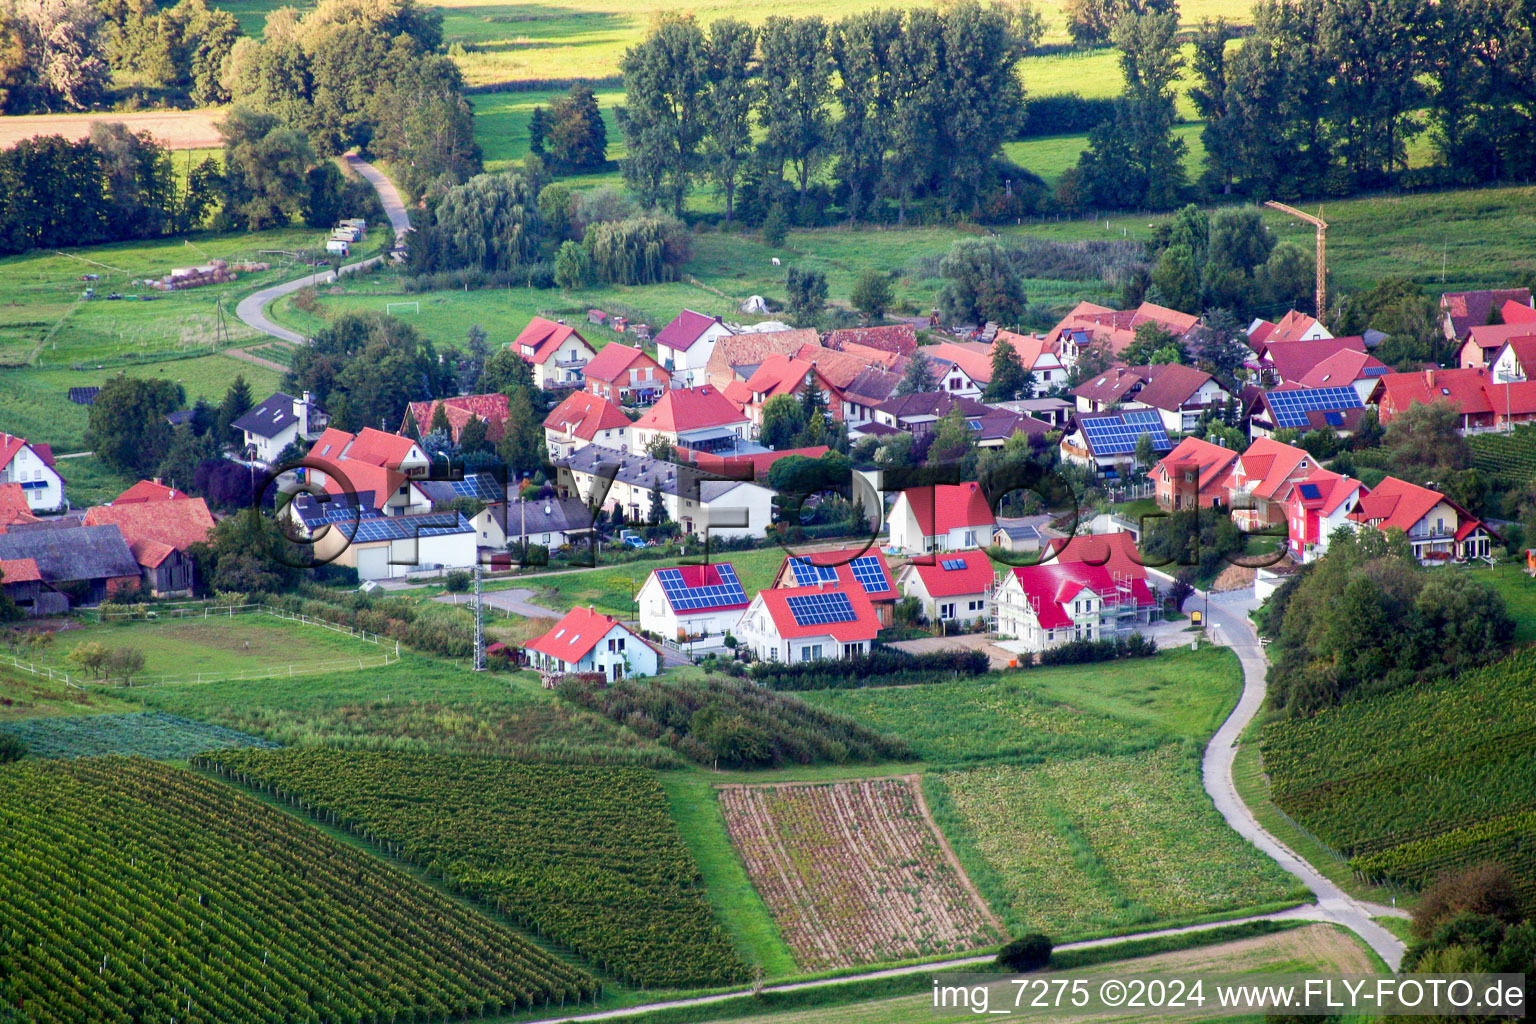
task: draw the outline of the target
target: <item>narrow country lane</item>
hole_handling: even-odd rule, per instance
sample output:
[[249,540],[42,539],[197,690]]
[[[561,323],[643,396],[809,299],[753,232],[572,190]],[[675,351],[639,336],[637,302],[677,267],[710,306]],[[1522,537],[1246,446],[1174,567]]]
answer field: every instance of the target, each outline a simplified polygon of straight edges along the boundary
[[[338,273],[345,274],[367,269],[381,262],[383,257],[375,256],[343,266],[336,272],[311,273],[289,281],[261,289],[242,299],[236,307],[236,316],[244,323],[258,331],[291,344],[303,344],[307,341],[302,335],[282,327],[270,320],[265,313],[267,305],[279,298],[308,286],[333,283]],[[378,194],[397,241],[411,229],[408,213],[397,189],[386,175],[353,153],[343,157],[350,168],[369,182]]]

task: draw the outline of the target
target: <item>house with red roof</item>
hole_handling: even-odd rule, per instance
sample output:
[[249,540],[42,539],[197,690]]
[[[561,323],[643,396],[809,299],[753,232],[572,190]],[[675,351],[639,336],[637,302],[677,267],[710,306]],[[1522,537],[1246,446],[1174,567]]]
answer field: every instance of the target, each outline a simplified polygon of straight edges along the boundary
[[25,439],[13,434],[0,434],[0,485],[11,483],[20,485],[26,496],[28,507],[33,513],[63,511],[67,508],[64,480],[55,467],[55,461],[50,444],[31,444]]
[[747,439],[752,421],[718,389],[708,384],[695,387],[670,389],[632,425],[632,443],[634,450],[644,452],[660,437],[669,445],[715,452],[736,448]]
[[[42,614],[38,609],[38,601],[43,592],[43,580],[36,558],[0,558],[0,592],[28,614]],[[61,595],[55,595],[59,611],[68,611],[68,600]]]
[[814,587],[835,584],[845,587],[860,587],[875,607],[881,627],[892,625],[894,605],[900,596],[884,554],[877,545],[791,555],[783,561],[771,585],[775,588]]
[[614,617],[597,613],[592,606],[570,610],[549,631],[525,644],[528,665],[546,675],[559,675],[577,673],[596,673],[611,681],[629,677],[654,676],[662,670],[660,653],[634,631]]
[[621,452],[630,451],[632,422],[614,402],[588,391],[571,392],[542,422],[551,461],[562,461],[587,444],[595,444]]
[[11,525],[40,522],[39,518],[32,514],[30,505],[27,499],[27,493],[19,483],[0,483],[0,528]]
[[654,336],[659,364],[679,386],[687,387],[706,382],[704,370],[714,350],[715,343],[721,338],[730,336],[732,332],[719,317],[713,317],[689,309],[685,309]]
[[898,356],[910,356],[919,347],[914,325],[910,323],[900,323],[894,325],[836,329],[830,332],[826,340],[826,346],[836,350],[844,350],[850,345],[879,350]]
[[1171,512],[1195,508],[1209,508],[1225,502],[1227,497],[1224,481],[1238,455],[1236,451],[1191,435],[1184,438],[1156,464],[1151,474],[1156,490],[1156,500],[1160,509]]
[[1136,328],[1145,322],[1155,323],[1177,339],[1181,339],[1200,322],[1198,317],[1145,301],[1134,310],[1115,310],[1088,302],[1081,302],[1045,337],[1067,366],[1074,365],[1082,349],[1091,346],[1099,347],[1112,357],[1117,357],[1134,341]]
[[769,331],[751,331],[722,338],[717,341],[704,367],[702,377],[695,375],[695,386],[706,383],[723,393],[734,382],[746,382],[773,354],[794,358],[807,346],[820,347],[819,335],[812,329],[785,329]]
[[800,399],[811,388],[820,393],[822,406],[833,419],[840,419],[842,414],[842,399],[839,391],[811,360],[777,354],[770,355],[745,382],[734,381],[724,390],[725,397],[741,410],[751,423],[754,436],[760,431],[763,419],[763,407],[773,398],[784,395]]
[[1271,342],[1306,341],[1329,339],[1333,336],[1316,318],[1292,309],[1278,323],[1256,318],[1249,326],[1246,333],[1251,347],[1257,348]]
[[910,562],[899,570],[895,584],[903,596],[917,599],[925,618],[931,623],[970,626],[978,621],[987,622],[991,614],[991,596],[996,580],[991,560],[984,551],[971,550],[960,552],[942,552]]
[[1531,289],[1515,288],[1464,292],[1443,293],[1439,301],[1445,338],[1454,341],[1465,341],[1473,328],[1489,324],[1493,308],[1500,308],[1506,323],[1516,322],[1510,315],[1510,306],[1523,306],[1529,311],[1533,305]]
[[609,343],[585,367],[585,391],[623,405],[647,404],[654,401],[670,386],[671,374],[640,348],[616,343]]
[[815,587],[769,588],[756,593],[731,633],[761,661],[802,662],[851,658],[868,653],[881,628],[878,615],[862,587],[828,583]]
[[1352,350],[1363,353],[1368,349],[1363,336],[1347,336],[1327,339],[1262,344],[1258,350],[1258,365],[1264,381],[1270,384],[1299,383],[1323,361],[1343,350]]
[[163,483],[159,477],[152,480],[141,480],[114,498],[110,504],[115,506],[138,503],[183,500],[188,499],[189,495]]
[[1499,384],[1536,379],[1536,325],[1532,325],[1530,334],[1509,338],[1490,361],[1490,376],[1492,381]]
[[1392,372],[1391,368],[1370,354],[1354,349],[1342,349],[1317,363],[1298,382],[1302,387],[1314,389],[1344,386],[1353,386],[1363,402],[1368,399],[1378,378]]
[[1157,601],[1148,584],[1145,569],[1138,560],[1064,560],[1060,556],[1033,565],[1015,567],[1003,576],[994,593],[998,635],[1021,642],[1027,651],[1039,652],[1074,641],[1096,641],[1123,637],[1152,622],[1157,617]]
[[1326,554],[1331,537],[1338,529],[1351,527],[1350,516],[1368,490],[1356,479],[1323,469],[1317,469],[1296,484],[1286,502],[1289,550],[1295,561],[1303,563],[1313,561]]
[[677,448],[678,457],[685,463],[715,477],[733,480],[748,480],[761,483],[766,481],[769,470],[775,462],[793,455],[817,460],[831,450],[827,445],[737,454],[725,454],[706,452],[691,448]]
[[535,316],[512,343],[512,349],[531,366],[535,386],[542,389],[579,388],[583,385],[585,366],[596,356],[596,350],[572,325]]
[[117,526],[141,570],[143,588],[156,596],[183,596],[191,593],[194,585],[194,564],[187,550],[194,544],[206,541],[215,522],[203,498],[183,498],[178,500],[138,502],[92,507],[85,512],[83,526]]
[[1239,528],[1250,533],[1284,525],[1286,518],[1286,503],[1294,485],[1312,474],[1318,467],[1315,458],[1304,450],[1266,437],[1254,440],[1234,462],[1224,485],[1227,492],[1226,503],[1232,510],[1232,518]]
[[1006,341],[1013,350],[1018,363],[1034,377],[1033,393],[1024,397],[1038,397],[1053,387],[1066,384],[1069,369],[1056,352],[1055,346],[1044,338],[999,330],[992,341],[942,342],[921,350],[933,357],[955,363],[983,391],[992,379],[994,350],[999,341]]
[[1389,374],[1379,378],[1371,400],[1377,407],[1379,419],[1383,427],[1414,404],[1444,402],[1456,409],[1461,432],[1476,432],[1536,419],[1536,381],[1497,381],[1486,367],[1470,368],[1427,368],[1421,372]]
[[1387,477],[1361,497],[1348,519],[1353,523],[1382,530],[1398,529],[1404,532],[1416,558],[1423,564],[1487,557],[1493,536],[1488,528],[1463,508],[1439,492],[1393,477]]
[[485,422],[487,440],[494,445],[502,439],[509,414],[509,400],[504,393],[488,393],[453,397],[409,403],[399,431],[404,436],[413,425],[416,436],[424,436],[429,433],[438,409],[442,409],[448,422],[451,439],[455,444],[459,443],[463,431],[472,418]]
[[640,626],[648,632],[679,641],[693,641],[701,638],[722,636],[735,626],[749,602],[733,566],[727,562],[701,565],[684,565],[654,570],[637,593]]
[[1135,393],[1134,405],[1156,410],[1159,414],[1168,432],[1186,432],[1194,430],[1206,415],[1221,411],[1233,397],[1211,374],[1193,367],[1180,364],[1156,364],[1134,368],[1145,382]]
[[1047,540],[1041,561],[1067,563],[1078,562],[1107,567],[1112,573],[1132,577],[1145,575],[1145,564],[1138,548],[1135,535],[1129,531],[1119,530],[1100,534],[1085,533],[1064,537],[1054,537]]
[[1536,326],[1522,318],[1498,324],[1479,325],[1471,328],[1457,351],[1458,366],[1462,368],[1473,368],[1484,367],[1491,363],[1505,343],[1515,338],[1527,337],[1536,334]]
[[1123,366],[1113,366],[1101,373],[1083,380],[1079,385],[1071,390],[1077,411],[1087,413],[1106,412],[1120,405],[1133,402],[1135,395],[1146,382],[1145,378],[1131,368]]
[[362,505],[392,516],[428,512],[432,505],[431,499],[412,481],[427,476],[431,462],[418,444],[408,438],[367,427],[355,434],[329,427],[316,441],[308,453],[308,459],[327,468],[307,468],[306,472],[314,482],[324,487],[328,493],[338,497],[356,495]]
[[[1292,382],[1264,391],[1256,389],[1251,393],[1247,410],[1249,436],[1253,438],[1269,438],[1282,429],[1294,429],[1303,435],[1314,430],[1326,430],[1342,436],[1351,435],[1357,430],[1365,410],[1364,401],[1355,387],[1344,385],[1309,388]],[[1378,379],[1371,377],[1372,389]]]
[[941,551],[961,551],[987,544],[996,528],[995,516],[986,496],[977,482],[941,484],[910,488],[900,492],[887,518],[891,547],[913,554]]

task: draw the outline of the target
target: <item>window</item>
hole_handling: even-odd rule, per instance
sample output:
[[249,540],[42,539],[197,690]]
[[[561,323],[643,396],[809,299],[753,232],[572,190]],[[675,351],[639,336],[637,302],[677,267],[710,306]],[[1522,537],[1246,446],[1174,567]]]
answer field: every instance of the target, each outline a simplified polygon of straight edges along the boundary
[[801,660],[806,661],[819,660],[822,656],[822,645],[818,644],[801,646]]
[[969,606],[968,610],[973,611],[981,610],[983,606],[983,601],[979,600],[974,600],[969,602]]
[[941,618],[954,618],[954,604],[944,604],[940,606],[940,614]]

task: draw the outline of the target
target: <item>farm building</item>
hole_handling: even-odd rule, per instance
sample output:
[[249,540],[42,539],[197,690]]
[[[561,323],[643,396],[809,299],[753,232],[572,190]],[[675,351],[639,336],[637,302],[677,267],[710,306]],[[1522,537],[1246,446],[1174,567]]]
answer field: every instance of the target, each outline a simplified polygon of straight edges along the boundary
[[85,526],[59,522],[13,525],[0,534],[0,562],[29,560],[36,565],[39,587],[35,602],[27,611],[36,615],[62,613],[73,605],[96,605],[121,593],[134,591],[141,581],[140,567],[117,525]]
[[0,483],[0,527],[19,524],[40,522],[39,518],[32,514],[25,491],[19,483]]
[[597,613],[589,606],[570,610],[551,630],[527,643],[525,648],[530,666],[547,675],[575,673],[598,673],[611,680],[637,676],[656,676],[661,670],[660,654],[639,635],[615,618]]
[[513,342],[511,348],[531,366],[535,386],[541,389],[580,388],[583,384],[585,367],[596,355],[595,349],[574,327],[541,317],[534,317]]
[[642,628],[662,636],[681,640],[725,634],[734,627],[749,602],[732,565],[728,563],[688,565],[654,570],[638,591],[639,621]]
[[813,588],[803,587],[762,590],[754,597],[732,632],[761,661],[801,662],[853,657],[867,653],[880,630],[879,617],[862,587],[827,584]]
[[289,444],[314,442],[328,426],[328,416],[314,404],[311,393],[305,392],[298,398],[277,391],[232,423],[233,428],[242,432],[244,447],[254,451],[254,460],[266,465],[272,463]]
[[874,607],[881,626],[886,627],[892,625],[894,605],[899,595],[883,553],[878,546],[872,545],[866,548],[854,547],[837,550],[810,552],[785,558],[771,584],[772,588],[818,587],[834,583],[844,588],[861,587]]
[[926,618],[932,623],[952,623],[964,625],[987,619],[991,611],[991,595],[995,581],[992,563],[984,551],[972,551],[936,554],[931,560],[910,562],[900,570],[896,583],[903,596],[917,599]]
[[732,332],[719,318],[685,309],[655,335],[657,357],[662,368],[669,372],[679,386],[688,387],[705,382],[704,369],[714,351],[715,344],[720,338],[730,336]]
[[67,506],[65,496],[65,482],[56,469],[51,446],[44,444],[32,444],[20,437],[9,433],[0,435],[0,484],[14,483],[19,485],[25,493],[29,509],[34,512],[51,512],[64,510]]
[[899,494],[887,518],[891,545],[898,550],[914,554],[935,551],[955,551],[975,548],[988,542],[996,525],[994,514],[978,482],[954,485],[944,484],[908,489]]
[[121,532],[141,570],[144,589],[156,597],[190,595],[194,585],[194,564],[189,552],[191,545],[205,541],[216,523],[203,498],[184,497],[176,500],[137,502],[94,507],[86,511],[83,521],[85,526],[115,525]]

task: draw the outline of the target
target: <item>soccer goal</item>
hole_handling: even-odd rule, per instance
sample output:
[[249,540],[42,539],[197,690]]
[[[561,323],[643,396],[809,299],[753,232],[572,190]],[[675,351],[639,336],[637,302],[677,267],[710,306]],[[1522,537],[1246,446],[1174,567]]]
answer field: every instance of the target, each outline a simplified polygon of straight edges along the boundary
[[415,313],[419,313],[419,301],[410,301],[406,302],[398,302],[386,303],[386,315],[394,315],[397,309],[406,312]]

